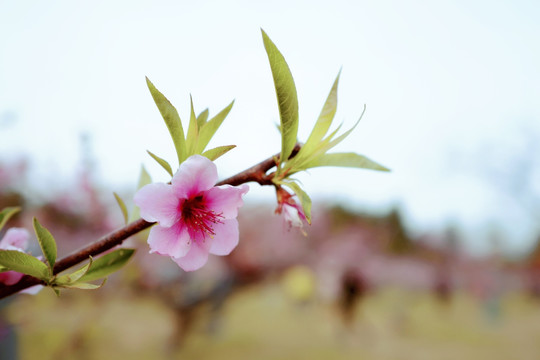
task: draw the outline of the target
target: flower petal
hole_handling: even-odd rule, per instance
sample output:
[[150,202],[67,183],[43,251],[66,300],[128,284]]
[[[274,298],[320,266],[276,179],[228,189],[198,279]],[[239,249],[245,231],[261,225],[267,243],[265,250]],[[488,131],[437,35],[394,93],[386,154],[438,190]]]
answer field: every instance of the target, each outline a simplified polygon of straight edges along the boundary
[[8,249],[8,247],[12,249],[14,248],[22,250],[26,249],[28,245],[29,233],[26,229],[22,228],[11,228],[7,230],[7,231],[4,237],[0,242],[0,249]]
[[229,219],[231,220],[226,220],[222,223],[216,224],[214,227],[215,234],[211,242],[211,246],[209,252],[215,255],[227,255],[238,245],[239,239],[239,234],[238,221],[235,219]]
[[283,212],[284,219],[288,222],[290,226],[299,227],[300,229],[303,225],[301,218],[301,217],[305,217],[301,211],[297,207],[287,204],[283,204],[282,212]]
[[142,188],[135,194],[134,199],[135,204],[140,208],[140,214],[143,219],[150,222],[158,222],[161,226],[168,227],[172,226],[176,221],[179,215],[178,205],[180,200],[174,194],[172,186],[162,183],[155,183],[147,185]]
[[23,276],[23,274],[18,272],[12,271],[5,271],[7,272],[0,273],[0,283],[7,285],[13,285],[17,283]]
[[206,157],[199,155],[193,155],[183,162],[172,179],[172,186],[177,197],[184,198],[190,198],[200,193],[200,192],[209,190],[214,186],[218,179],[217,168],[215,164]]
[[235,186],[226,185],[215,187],[205,192],[205,201],[207,206],[216,213],[221,215],[226,219],[236,218],[238,214],[238,208],[242,206],[243,204],[242,196],[249,191],[249,186],[244,184],[245,185],[234,187]]
[[35,295],[41,291],[44,287],[45,286],[40,285],[37,285],[30,287],[24,290],[20,291],[20,293],[28,294],[31,295]]
[[183,270],[188,271],[193,271],[198,269],[205,265],[208,259],[208,249],[210,245],[208,240],[205,242],[193,242],[191,247],[186,255],[182,257],[178,258],[172,258]]
[[191,246],[192,242],[186,228],[179,223],[169,227],[163,227],[159,225],[156,225],[151,228],[148,238],[148,243],[150,247],[150,253],[156,253],[163,255],[174,257],[181,257],[187,254]]

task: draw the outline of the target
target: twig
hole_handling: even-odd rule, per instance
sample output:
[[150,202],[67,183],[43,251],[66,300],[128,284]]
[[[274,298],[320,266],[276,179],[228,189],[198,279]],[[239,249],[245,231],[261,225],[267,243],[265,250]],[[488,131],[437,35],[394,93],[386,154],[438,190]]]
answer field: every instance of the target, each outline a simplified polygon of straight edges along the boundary
[[[122,244],[124,240],[135,234],[152,226],[154,223],[146,221],[142,219],[139,219],[109,234],[104,236],[95,242],[63,258],[56,263],[54,267],[54,274],[57,274],[86,260],[91,256],[97,256],[117,246]],[[219,182],[215,185],[231,185],[235,186],[249,182],[256,182],[262,185],[272,185],[272,174],[266,174],[269,170],[276,166],[276,162],[279,161],[279,153],[263,161],[258,164],[235,175]],[[15,284],[11,286],[0,284],[0,299],[4,298],[35,285],[46,284],[42,281],[31,276],[25,275]],[[289,158],[293,157],[298,153],[300,146],[297,145]]]

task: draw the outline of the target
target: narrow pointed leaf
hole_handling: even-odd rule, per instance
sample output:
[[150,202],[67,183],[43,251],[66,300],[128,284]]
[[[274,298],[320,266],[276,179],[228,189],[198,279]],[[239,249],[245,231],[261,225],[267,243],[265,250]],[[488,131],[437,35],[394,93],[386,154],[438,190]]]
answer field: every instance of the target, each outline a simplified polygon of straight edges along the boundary
[[171,175],[172,178],[173,174],[172,169],[170,165],[167,161],[162,158],[159,157],[151,152],[147,150],[147,153],[161,166]]
[[48,230],[41,225],[35,217],[33,219],[33,224],[34,230],[42,251],[47,261],[51,277],[53,272],[54,265],[56,261],[57,253],[57,248],[56,243],[54,238]]
[[292,170],[288,172],[291,174],[309,168],[308,164],[313,161],[325,154],[332,148],[338,144],[348,136],[356,127],[359,123],[363,116],[366,110],[365,104],[363,110],[359,118],[352,128],[347,131],[334,139],[334,137],[337,133],[341,127],[341,123],[338,128],[325,138],[320,141],[313,149],[308,152],[298,154],[295,158],[291,161],[287,163],[287,169],[291,168]]
[[94,284],[81,282],[77,282],[72,284],[67,284],[60,287],[74,289],[91,290],[95,290],[100,288],[104,286],[106,282],[106,279],[104,279],[101,284]]
[[226,153],[232,149],[236,147],[236,145],[229,145],[227,146],[222,146],[211,149],[203,153],[202,155],[206,157],[210,160],[213,161],[215,160]]
[[10,218],[21,210],[21,208],[19,207],[7,207],[0,211],[0,230],[2,229]]
[[93,262],[92,257],[90,257],[90,262],[81,268],[74,272],[69,274],[65,274],[60,276],[56,278],[55,283],[55,285],[67,285],[72,284],[78,281],[83,276],[87,273]]
[[308,223],[311,224],[311,209],[312,203],[310,198],[305,191],[302,190],[299,185],[294,182],[290,181],[292,182],[287,182],[283,183],[283,184],[291,189],[297,196],[303,209],[304,213],[305,216]]
[[338,144],[348,136],[356,127],[359,123],[363,116],[366,110],[365,104],[362,112],[359,118],[352,128],[347,131],[335,139],[334,139],[329,143],[327,148],[326,151],[327,151],[332,148]]
[[291,173],[293,173],[297,171],[304,170],[308,168],[307,164],[317,159],[328,152],[332,148],[338,144],[348,136],[356,127],[358,125],[364,114],[366,109],[365,104],[363,111],[356,123],[349,130],[342,134],[338,137],[334,139],[333,138],[341,127],[341,125],[328,136],[321,141],[310,153],[306,154],[306,157],[299,157],[294,164],[295,166],[295,171]]
[[317,121],[308,139],[300,151],[308,153],[323,139],[331,125],[335,115],[337,108],[337,90],[341,71],[341,69],[336,78],[332,87]]
[[[141,166],[141,171],[139,177],[139,181],[137,186],[137,190],[142,188],[144,186],[151,183],[152,181],[150,176],[146,170],[144,166]],[[131,211],[131,216],[128,221],[133,221],[139,218],[140,216],[140,209],[136,206],[134,206],[132,213]]]
[[121,210],[124,220],[125,224],[127,224],[129,218],[127,208],[124,201],[123,200],[116,192],[113,192],[113,194]]
[[190,119],[188,131],[186,139],[187,153],[187,157],[191,156],[191,155],[195,154],[196,145],[198,141],[199,136],[199,132],[197,119],[194,110],[193,101],[190,95],[191,110],[190,113]]
[[11,270],[35,277],[41,280],[47,281],[51,277],[49,273],[49,269],[46,264],[45,264],[38,259],[32,256],[22,252],[14,250],[0,250],[0,265],[1,265]]
[[197,116],[197,123],[200,130],[207,121],[209,116],[209,112],[208,108],[203,111]]
[[141,166],[141,171],[139,177],[139,181],[137,187],[137,189],[139,189],[148,184],[152,183],[151,177],[147,171],[146,170],[144,166]]
[[287,162],[285,170],[287,171],[287,174],[291,175],[297,172],[302,171],[307,169],[306,164],[313,160],[317,158],[328,151],[328,145],[333,137],[338,133],[342,126],[342,123],[324,139],[317,143],[314,149],[313,149],[308,152],[304,152],[300,151],[295,157]]
[[288,159],[297,141],[298,121],[298,104],[296,87],[289,67],[281,53],[263,30],[261,30],[264,44],[269,60],[275,86],[280,116],[282,141],[281,158]]
[[79,279],[80,282],[86,282],[95,280],[101,278],[105,277],[110,274],[120,269],[124,265],[125,265],[134,253],[136,251],[133,249],[127,249],[119,249],[105,255],[93,261],[92,265],[86,274]]
[[197,146],[196,151],[197,154],[202,153],[208,144],[231,110],[234,104],[234,99],[229,105],[220,112],[201,127]]
[[310,168],[324,166],[351,167],[367,169],[381,171],[390,171],[389,169],[362,155],[354,153],[333,153],[331,154],[325,154],[321,156],[313,161],[307,164],[307,167]]
[[185,137],[180,117],[176,109],[169,101],[151,82],[147,77],[146,79],[147,85],[156,104],[165,122],[173,141],[180,164],[187,158],[186,154]]

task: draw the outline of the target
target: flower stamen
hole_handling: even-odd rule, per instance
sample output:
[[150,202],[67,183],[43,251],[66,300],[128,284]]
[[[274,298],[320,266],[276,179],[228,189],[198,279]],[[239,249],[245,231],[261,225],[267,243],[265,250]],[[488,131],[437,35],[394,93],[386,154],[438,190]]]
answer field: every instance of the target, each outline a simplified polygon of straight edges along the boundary
[[204,197],[201,195],[197,195],[197,196],[187,199],[180,205],[180,209],[183,222],[194,232],[198,232],[203,236],[203,240],[207,235],[212,237],[216,234],[214,230],[214,225],[219,223],[223,224],[224,217],[221,213],[217,213],[207,207]]

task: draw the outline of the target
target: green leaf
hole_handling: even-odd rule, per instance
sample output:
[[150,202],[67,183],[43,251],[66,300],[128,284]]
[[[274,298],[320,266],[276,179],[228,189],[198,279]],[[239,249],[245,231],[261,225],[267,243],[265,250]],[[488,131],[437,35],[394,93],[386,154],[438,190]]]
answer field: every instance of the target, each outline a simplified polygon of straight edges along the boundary
[[349,167],[361,168],[380,171],[390,171],[389,169],[362,155],[350,152],[351,153],[339,153],[325,154],[310,162],[306,165],[308,169],[309,168],[324,166]]
[[[142,188],[144,186],[151,183],[152,181],[150,176],[146,170],[144,166],[141,166],[141,170],[137,187],[137,190]],[[139,218],[140,216],[140,209],[136,206],[134,206],[132,213],[131,211],[131,216],[128,221],[133,221]]]
[[325,152],[332,148],[338,144],[348,136],[356,127],[359,123],[363,116],[366,110],[365,104],[362,112],[359,118],[352,128],[351,128],[347,131],[335,139],[329,142],[328,147],[327,147]]
[[19,207],[5,207],[0,213],[0,230],[2,229],[10,218],[21,210],[21,208]]
[[67,284],[59,287],[75,289],[89,290],[93,290],[98,289],[104,286],[106,282],[106,279],[104,279],[101,284],[97,285],[95,284],[79,282],[71,284]]
[[144,166],[141,166],[141,170],[139,178],[139,183],[138,181],[137,189],[139,189],[148,184],[152,183],[151,177],[147,171],[146,170]]
[[356,127],[364,115],[366,108],[364,104],[364,108],[359,118],[352,128],[347,131],[338,137],[334,139],[333,138],[341,127],[341,125],[328,136],[317,144],[316,148],[308,153],[303,157],[296,157],[287,165],[294,169],[288,173],[291,174],[309,168],[308,164],[312,161],[314,161],[326,153],[332,148],[338,144],[348,136]]
[[206,157],[210,160],[213,161],[215,160],[226,153],[232,149],[236,147],[236,145],[228,145],[226,146],[222,146],[211,149],[203,153],[202,155]]
[[172,169],[169,163],[165,160],[159,157],[148,150],[147,149],[147,153],[160,165],[171,175],[172,178],[173,174]]
[[199,136],[199,132],[197,119],[195,115],[192,97],[190,96],[191,109],[190,112],[190,119],[188,131],[186,140],[187,152],[187,157],[191,156],[191,155],[195,154],[196,146]]
[[340,71],[335,80],[321,112],[317,121],[307,141],[302,147],[298,156],[302,153],[306,153],[307,154],[313,150],[326,134],[332,123],[337,109],[337,91],[341,70]]
[[97,279],[102,278],[118,270],[131,258],[135,251],[134,249],[129,249],[123,248],[114,251],[103,256],[93,261],[92,265],[86,274],[79,279],[79,281],[84,282],[92,281]]
[[200,130],[207,121],[209,116],[209,112],[208,108],[203,111],[197,116],[197,123]]
[[56,261],[57,253],[57,248],[55,240],[51,233],[38,222],[37,218],[33,217],[33,226],[39,243],[42,251],[47,261],[51,277],[53,274],[53,269]]
[[230,104],[210,120],[202,126],[200,130],[199,137],[196,149],[196,154],[202,153],[208,144],[231,110],[234,104],[234,99]]
[[311,224],[311,209],[312,203],[310,198],[305,191],[302,190],[299,185],[294,182],[290,181],[291,182],[284,182],[283,185],[289,187],[297,196],[303,209],[304,213],[305,216],[308,223]]
[[281,159],[287,160],[292,152],[297,140],[298,122],[298,104],[296,88],[290,69],[283,56],[264,31],[261,29],[264,44],[269,60],[275,86],[280,115],[282,142]]
[[176,109],[162,93],[158,90],[155,87],[146,76],[146,82],[153,98],[165,122],[173,141],[177,154],[179,163],[181,163],[187,158],[186,153],[186,149],[185,138],[180,117]]
[[93,260],[91,256],[90,258],[90,262],[81,268],[74,272],[69,274],[65,274],[57,277],[53,285],[57,285],[62,286],[72,284],[80,280],[80,278],[86,274],[91,266],[92,266]]
[[44,281],[48,281],[51,277],[48,267],[38,259],[32,256],[22,252],[14,250],[0,250],[0,265],[14,271],[29,275]]
[[122,212],[124,219],[125,224],[127,224],[129,218],[127,208],[124,201],[123,200],[116,192],[113,192],[113,194]]
[[292,159],[287,162],[284,170],[287,174],[289,176],[297,172],[302,171],[307,169],[306,164],[320,156],[325,153],[328,149],[328,145],[333,137],[334,137],[341,128],[342,124],[340,124],[334,131],[324,139],[317,144],[316,145],[315,149],[311,150],[308,152],[301,152]]

